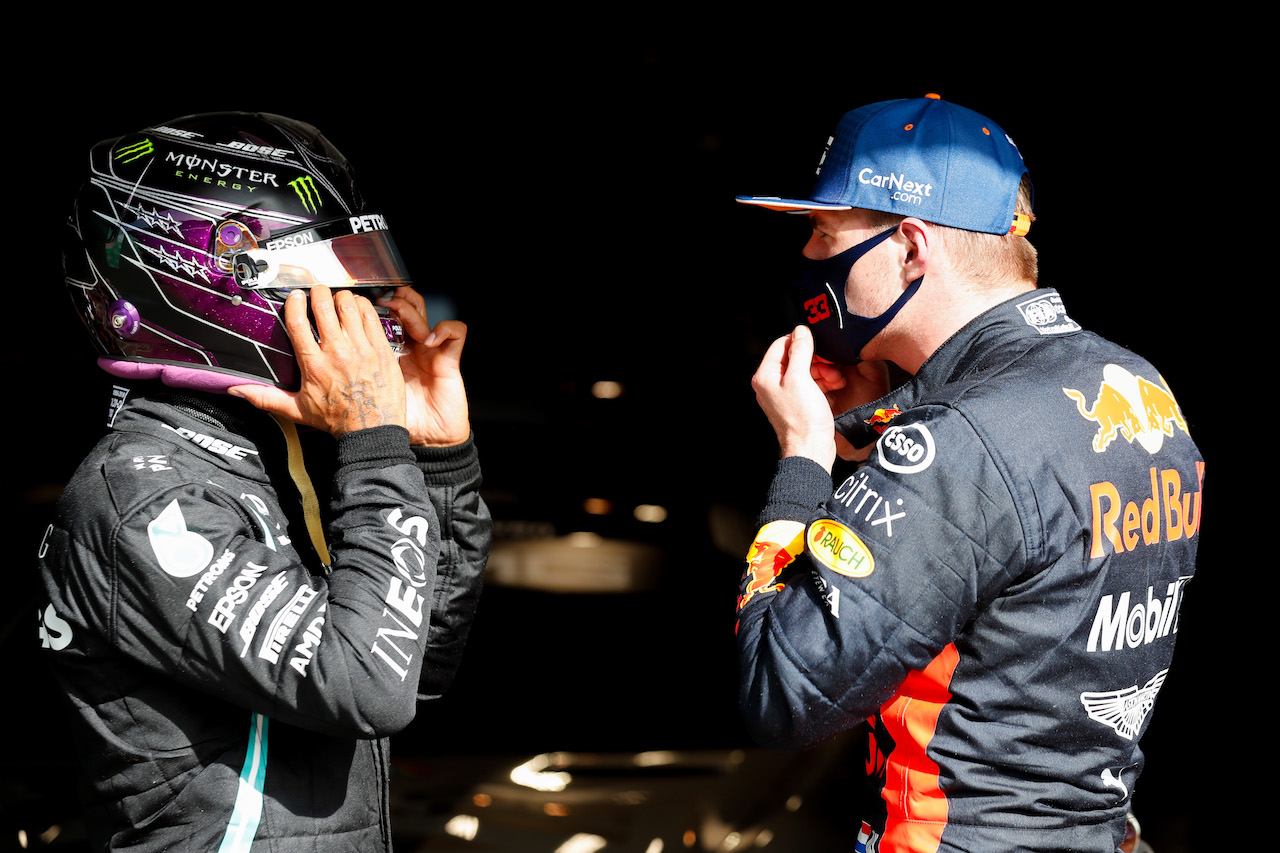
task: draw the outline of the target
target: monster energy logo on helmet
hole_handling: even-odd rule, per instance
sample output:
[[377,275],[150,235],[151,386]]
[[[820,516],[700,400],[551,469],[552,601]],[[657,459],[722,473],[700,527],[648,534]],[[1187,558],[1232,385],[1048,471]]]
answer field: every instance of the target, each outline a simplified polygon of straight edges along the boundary
[[152,142],[148,138],[131,145],[124,146],[117,150],[115,159],[124,163],[128,163],[152,153],[154,149]]
[[293,188],[301,200],[305,209],[312,213],[316,213],[323,202],[316,188],[312,177],[307,174],[292,181],[288,185]]

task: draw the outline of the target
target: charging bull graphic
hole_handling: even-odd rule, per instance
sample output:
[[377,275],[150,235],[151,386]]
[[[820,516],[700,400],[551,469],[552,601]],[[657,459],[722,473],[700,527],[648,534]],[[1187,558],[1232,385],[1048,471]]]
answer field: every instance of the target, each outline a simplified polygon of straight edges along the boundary
[[866,423],[874,429],[879,434],[883,434],[894,418],[901,414],[901,410],[898,407],[894,406],[887,409],[883,408],[877,409],[871,418],[867,419]]
[[1175,427],[1189,434],[1187,424],[1175,399],[1161,376],[1158,385],[1115,364],[1108,364],[1103,370],[1103,378],[1092,407],[1088,406],[1085,394],[1077,390],[1063,387],[1064,394],[1075,402],[1082,417],[1099,425],[1092,444],[1095,453],[1105,452],[1118,434],[1131,444],[1136,441],[1151,454],[1161,449],[1164,437],[1173,437]]
[[1139,384],[1140,398],[1147,416],[1149,427],[1161,429],[1166,436],[1173,436],[1175,425],[1185,433],[1189,434],[1187,425],[1177,404],[1162,377],[1158,377],[1164,387],[1158,386],[1139,377],[1135,377]]

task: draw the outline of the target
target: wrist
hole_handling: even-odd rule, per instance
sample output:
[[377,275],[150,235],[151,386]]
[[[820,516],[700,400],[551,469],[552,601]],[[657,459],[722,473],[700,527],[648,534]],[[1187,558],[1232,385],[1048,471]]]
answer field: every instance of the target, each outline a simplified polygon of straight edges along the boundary
[[337,438],[337,462],[340,467],[354,465],[360,467],[382,467],[414,460],[407,441],[407,431],[397,425],[383,425],[350,432]]
[[480,477],[478,458],[474,437],[470,437],[461,444],[448,447],[437,447],[415,446],[411,448],[419,467],[423,472],[428,484],[452,484],[457,485],[478,484]]
[[788,440],[780,442],[780,458],[799,457],[807,458],[823,467],[829,474],[832,470],[837,453],[834,437],[829,437],[824,440],[817,439],[797,440]]
[[441,448],[454,447],[465,443],[472,434],[468,424],[465,429],[441,434],[410,434],[410,444],[416,447]]

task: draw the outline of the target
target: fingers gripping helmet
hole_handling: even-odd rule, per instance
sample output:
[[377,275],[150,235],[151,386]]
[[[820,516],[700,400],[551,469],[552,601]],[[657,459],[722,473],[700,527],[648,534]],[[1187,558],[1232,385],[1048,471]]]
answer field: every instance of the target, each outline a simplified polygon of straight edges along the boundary
[[[249,381],[297,389],[299,372],[283,322],[283,303],[289,289],[319,285],[356,290],[375,299],[379,291],[410,283],[383,217],[366,209],[346,160],[313,126],[275,115],[251,113],[217,113],[187,116],[94,146],[90,155],[90,175],[76,199],[64,248],[65,277],[73,300],[94,341],[102,368],[119,377],[160,378],[172,385],[216,392]],[[398,347],[403,332],[386,309],[379,308],[388,338]]]

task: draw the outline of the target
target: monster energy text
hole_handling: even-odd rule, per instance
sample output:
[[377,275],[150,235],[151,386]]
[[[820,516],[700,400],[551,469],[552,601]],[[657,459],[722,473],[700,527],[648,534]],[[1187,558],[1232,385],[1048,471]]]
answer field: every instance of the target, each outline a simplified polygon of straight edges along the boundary
[[166,156],[166,162],[180,166],[187,172],[187,176],[198,180],[197,172],[202,172],[213,178],[222,179],[231,179],[237,182],[265,183],[278,187],[275,173],[269,173],[195,155],[170,152]]

